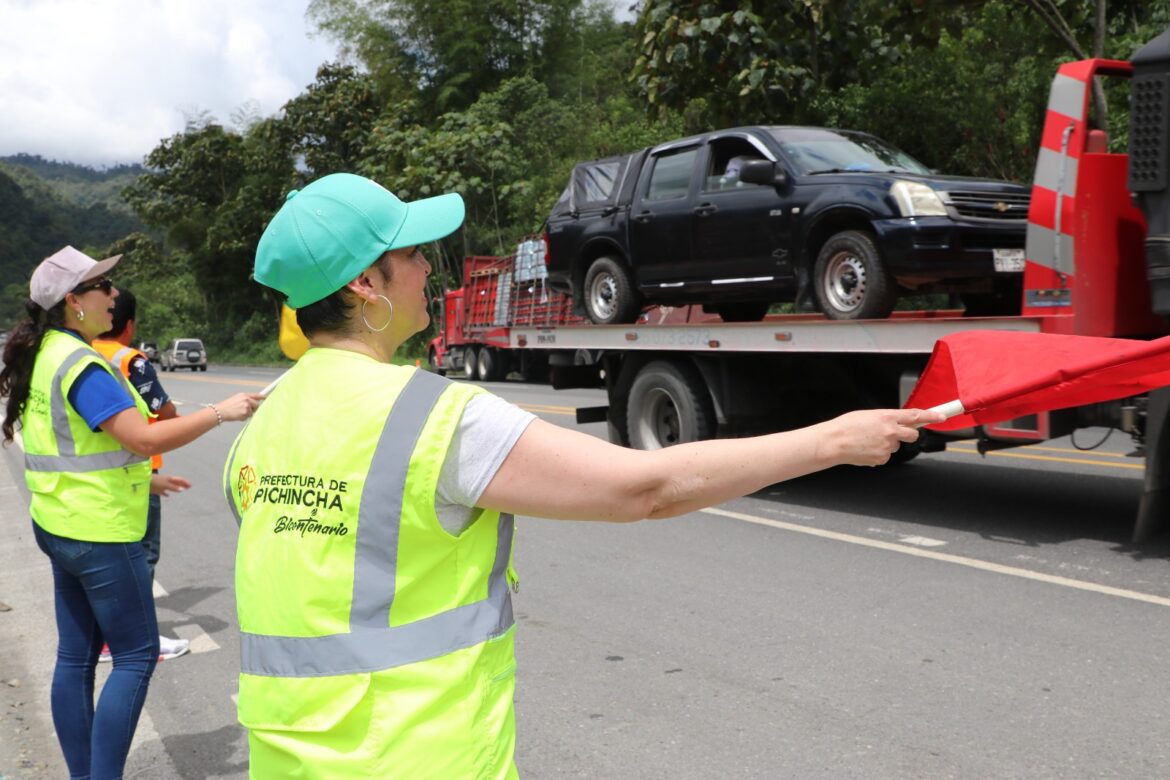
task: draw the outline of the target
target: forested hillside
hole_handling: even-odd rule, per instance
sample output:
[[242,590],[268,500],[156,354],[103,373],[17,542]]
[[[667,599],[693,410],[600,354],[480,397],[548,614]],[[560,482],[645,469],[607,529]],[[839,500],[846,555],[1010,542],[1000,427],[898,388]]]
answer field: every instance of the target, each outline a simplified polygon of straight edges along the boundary
[[[335,170],[370,176],[408,200],[448,191],[460,191],[469,209],[464,229],[429,251],[433,263],[455,277],[464,254],[506,252],[521,236],[538,230],[574,163],[713,128],[751,123],[828,125],[871,131],[943,172],[1030,181],[1048,88],[1059,63],[1094,55],[1123,59],[1170,25],[1170,0],[1035,0],[642,0],[632,23],[615,22],[612,4],[601,0],[499,0],[489,3],[422,0],[312,0],[308,14],[315,29],[340,43],[345,61],[321,65],[315,81],[274,115],[239,127],[205,116],[156,146],[125,196],[135,212],[161,240],[139,232],[99,248],[105,252],[127,252],[118,276],[152,302],[144,326],[153,338],[201,335],[218,355],[273,357],[277,299],[250,279],[253,251],[263,227],[289,190]],[[0,196],[23,210],[3,257],[39,257],[28,241],[57,245],[76,223],[54,221],[55,211],[0,179]],[[1110,130],[1113,147],[1124,150],[1128,99],[1124,87],[1099,97],[1095,113]]]
[[48,161],[36,156],[22,155],[0,157],[0,292],[0,324],[11,324],[23,311],[22,300],[27,297],[27,283],[30,272],[40,260],[66,244],[93,248],[98,251],[129,234],[143,229],[143,224],[120,193],[144,171],[140,166],[125,166],[99,171],[73,164]]

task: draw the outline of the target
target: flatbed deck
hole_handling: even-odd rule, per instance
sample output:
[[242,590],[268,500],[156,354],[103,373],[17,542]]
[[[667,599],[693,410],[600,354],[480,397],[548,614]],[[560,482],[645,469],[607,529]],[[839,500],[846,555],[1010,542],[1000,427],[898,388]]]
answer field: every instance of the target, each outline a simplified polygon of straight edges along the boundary
[[709,321],[673,324],[589,325],[549,327],[513,327],[509,334],[509,347],[564,350],[590,349],[782,353],[929,354],[940,337],[962,331],[983,330],[1038,332],[1042,330],[1043,317],[987,317],[935,316],[935,312],[907,312],[902,316],[883,320],[831,321],[818,315],[775,315],[754,323],[724,323],[716,318]]

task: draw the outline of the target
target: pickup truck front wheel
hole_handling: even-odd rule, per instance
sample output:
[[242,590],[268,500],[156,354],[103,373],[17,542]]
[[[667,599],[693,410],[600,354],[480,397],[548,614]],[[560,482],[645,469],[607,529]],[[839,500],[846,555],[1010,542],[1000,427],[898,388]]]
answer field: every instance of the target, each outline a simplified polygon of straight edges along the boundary
[[629,272],[621,262],[613,257],[599,257],[591,264],[585,276],[583,300],[585,310],[591,321],[597,324],[622,324],[635,322],[641,310],[641,303]]
[[816,295],[824,314],[830,319],[844,320],[885,318],[892,312],[898,296],[896,284],[886,268],[871,236],[865,232],[850,230],[835,234],[823,245],[816,260],[813,276]]

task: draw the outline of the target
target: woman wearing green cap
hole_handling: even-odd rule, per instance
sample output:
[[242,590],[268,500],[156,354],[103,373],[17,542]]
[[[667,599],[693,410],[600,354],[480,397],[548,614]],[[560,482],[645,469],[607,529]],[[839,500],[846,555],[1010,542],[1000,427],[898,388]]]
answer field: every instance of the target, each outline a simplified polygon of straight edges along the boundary
[[508,587],[517,581],[511,565],[513,513],[563,519],[626,521],[677,515],[832,465],[878,464],[938,414],[919,411],[863,411],[799,431],[745,439],[699,442],[653,452],[629,450],[540,420],[481,389],[389,362],[397,347],[428,324],[425,282],[431,268],[418,246],[456,231],[463,219],[463,201],[455,193],[406,204],[368,178],[333,173],[292,194],[272,220],[258,245],[254,278],[286,295],[311,345],[236,440],[225,467],[225,493],[240,526],[235,577],[243,656],[238,703],[240,722],[249,729],[251,775],[258,778],[514,778],[514,620]]
[[[263,399],[244,392],[192,415],[148,426],[146,404],[89,344],[110,327],[117,290],[106,275],[120,257],[97,261],[70,246],[41,261],[31,276],[27,318],[13,329],[4,349],[0,396],[8,396],[2,440],[12,442],[19,422],[35,540],[52,564],[59,645],[50,696],[53,722],[72,778],[120,778],[160,649],[149,571],[141,542],[146,529],[149,492],[185,488],[185,480],[151,474],[150,455],[178,448],[226,420],[245,420]],[[95,669],[103,643],[108,643],[114,666],[94,707]]]

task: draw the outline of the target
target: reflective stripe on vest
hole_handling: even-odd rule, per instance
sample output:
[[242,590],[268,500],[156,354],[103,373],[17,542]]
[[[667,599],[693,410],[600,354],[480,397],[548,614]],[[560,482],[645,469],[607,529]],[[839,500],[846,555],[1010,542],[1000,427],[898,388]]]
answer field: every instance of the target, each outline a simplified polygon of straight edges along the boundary
[[[37,472],[60,472],[77,473],[90,472],[122,467],[149,460],[124,449],[85,455],[76,455],[76,447],[69,421],[62,384],[65,374],[81,360],[91,354],[89,347],[80,347],[67,357],[57,369],[52,379],[52,388],[50,398],[50,414],[58,450],[58,455],[25,454],[25,470]],[[123,385],[127,385],[125,379],[119,375]]]
[[[411,455],[432,409],[447,384],[442,379],[423,371],[416,371],[391,408],[369,467],[377,479],[368,479],[359,506],[349,633],[315,637],[286,637],[241,633],[242,673],[278,677],[315,677],[379,671],[434,658],[476,645],[505,632],[514,622],[506,575],[511,548],[514,521],[511,515],[500,516],[495,557],[485,600],[457,607],[402,626],[386,625],[395,594],[398,543],[403,497]],[[235,508],[228,488],[229,503]]]

